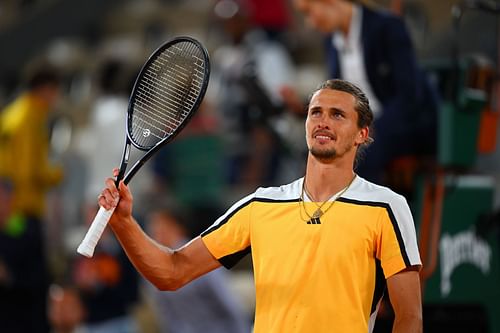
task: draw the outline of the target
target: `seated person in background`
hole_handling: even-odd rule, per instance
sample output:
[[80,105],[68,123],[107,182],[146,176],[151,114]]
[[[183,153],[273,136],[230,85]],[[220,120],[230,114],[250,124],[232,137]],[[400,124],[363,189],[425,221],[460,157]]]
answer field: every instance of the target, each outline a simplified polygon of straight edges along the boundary
[[[132,313],[133,308],[139,300],[138,287],[139,277],[114,236],[110,231],[106,229],[96,248],[95,253],[92,259],[81,256],[76,256],[72,264],[72,277],[74,285],[78,289],[86,314],[82,327],[86,333],[114,332],[127,333],[140,333],[138,324]],[[87,221],[91,222],[97,212],[97,205],[96,209],[87,211]]]
[[70,333],[81,332],[80,326],[84,319],[86,314],[78,291],[74,288],[70,286],[62,286],[54,284],[50,288],[48,303],[48,316],[52,329],[52,333]]
[[[242,311],[242,307],[234,296],[229,293],[227,276],[223,270],[218,269],[196,280],[184,288],[172,292],[160,291],[147,282],[147,291],[154,304],[154,308],[161,332],[171,332],[194,333],[202,332],[209,333],[247,333],[251,331],[251,322]],[[151,237],[160,244],[173,248],[184,245],[190,238],[185,226],[181,223],[182,219],[172,210],[164,209],[159,209],[150,214],[148,221],[148,227]]]

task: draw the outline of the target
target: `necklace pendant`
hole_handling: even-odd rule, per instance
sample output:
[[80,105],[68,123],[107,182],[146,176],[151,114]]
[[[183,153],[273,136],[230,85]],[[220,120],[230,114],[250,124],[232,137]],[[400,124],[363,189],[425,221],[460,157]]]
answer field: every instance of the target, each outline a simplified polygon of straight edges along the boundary
[[323,215],[323,211],[319,208],[313,213],[312,218],[317,219],[318,219]]
[[319,207],[313,214],[311,218],[307,223],[308,224],[321,224],[321,222],[320,218],[323,214],[323,212]]
[[307,224],[321,224],[321,221],[319,217],[312,217],[308,222],[307,220]]

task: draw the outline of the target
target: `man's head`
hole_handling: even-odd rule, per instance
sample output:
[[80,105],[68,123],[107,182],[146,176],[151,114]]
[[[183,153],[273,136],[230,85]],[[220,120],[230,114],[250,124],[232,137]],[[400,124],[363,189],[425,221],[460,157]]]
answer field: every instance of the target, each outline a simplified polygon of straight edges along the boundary
[[324,33],[332,33],[341,30],[348,29],[350,22],[350,15],[352,8],[352,1],[348,0],[292,0],[296,9],[303,13],[308,24],[317,30]]
[[310,95],[306,125],[306,140],[311,155],[319,159],[326,161],[346,155],[351,155],[354,159],[358,159],[362,147],[373,141],[370,137],[370,127],[373,121],[373,114],[370,108],[368,100],[363,92],[356,86],[344,80],[334,79],[323,83]]
[[28,90],[34,90],[47,85],[58,86],[60,85],[61,79],[57,69],[51,66],[45,65],[45,66],[38,68],[31,73],[27,79],[27,86]]
[[222,27],[224,32],[231,42],[237,45],[241,43],[248,32],[251,28],[250,15],[250,10],[244,1],[238,0],[218,0],[215,5],[213,10],[215,21]]
[[26,87],[29,92],[37,96],[39,100],[43,101],[46,105],[50,107],[54,105],[57,101],[60,94],[60,90],[62,79],[59,72],[55,67],[48,65],[41,65],[29,73],[26,82]]
[[148,228],[152,238],[158,242],[169,247],[175,247],[179,246],[181,242],[185,241],[188,236],[188,231],[185,226],[185,222],[183,217],[179,211],[169,208],[159,208],[151,213],[148,218]]

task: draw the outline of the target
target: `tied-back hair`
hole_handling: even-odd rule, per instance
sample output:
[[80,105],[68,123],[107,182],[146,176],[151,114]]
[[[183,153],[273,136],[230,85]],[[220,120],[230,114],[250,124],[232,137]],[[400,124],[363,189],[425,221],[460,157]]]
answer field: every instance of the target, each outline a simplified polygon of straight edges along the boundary
[[[358,120],[357,124],[359,128],[369,127],[371,135],[372,131],[372,125],[374,118],[374,116],[370,106],[369,101],[365,94],[359,87],[352,83],[341,79],[329,79],[318,86],[310,95],[308,99],[308,104],[309,104],[314,94],[318,91],[324,89],[329,89],[344,92],[352,95],[355,99],[354,108],[358,115]],[[374,141],[374,140],[370,135],[363,144],[358,149],[356,156],[356,163],[362,158],[363,152],[366,147]]]

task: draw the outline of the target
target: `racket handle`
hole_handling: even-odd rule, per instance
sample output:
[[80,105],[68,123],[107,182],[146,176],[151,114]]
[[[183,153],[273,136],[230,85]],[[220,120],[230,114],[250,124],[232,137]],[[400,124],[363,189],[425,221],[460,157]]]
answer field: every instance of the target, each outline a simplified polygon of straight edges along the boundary
[[80,254],[86,257],[91,258],[93,255],[95,248],[115,209],[114,208],[107,210],[101,206],[91,225],[80,245],[78,246],[77,251]]

